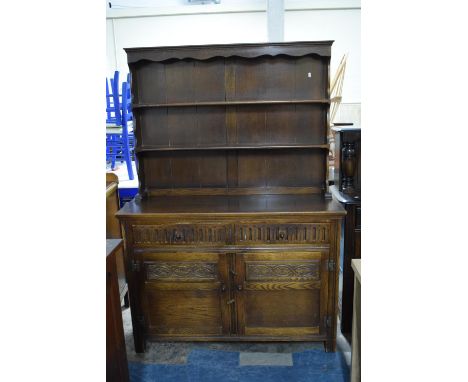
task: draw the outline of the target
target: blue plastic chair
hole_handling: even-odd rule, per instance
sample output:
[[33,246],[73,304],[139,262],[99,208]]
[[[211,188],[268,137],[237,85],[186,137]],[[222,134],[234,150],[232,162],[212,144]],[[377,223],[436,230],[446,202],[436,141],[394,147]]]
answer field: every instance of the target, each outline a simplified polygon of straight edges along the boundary
[[114,79],[114,92],[114,106],[116,116],[121,114],[120,118],[121,126],[115,125],[106,125],[106,160],[110,160],[112,169],[115,169],[115,162],[118,160],[127,162],[126,163],[128,175],[130,180],[134,179],[132,164],[132,159],[134,148],[134,141],[133,130],[129,123],[133,116],[131,109],[131,96],[128,90],[128,85],[125,81],[122,85],[122,101],[120,104],[118,88],[116,88],[115,76]]
[[112,111],[114,111],[113,105],[112,94],[109,90],[109,85],[107,77],[106,80],[106,124],[109,123],[115,123],[115,116],[112,116]]
[[118,85],[117,90],[115,85],[118,84],[119,78],[119,71],[114,71],[114,78],[110,78],[110,87],[111,91],[109,91],[108,81],[106,77],[106,160],[110,160],[112,170],[114,170],[117,157],[119,153],[120,143],[119,135],[121,134],[121,130],[119,127],[121,123],[120,106],[119,97],[115,95],[118,94]]
[[[133,123],[129,124],[128,123],[128,122],[133,121],[132,107],[131,98],[131,74],[127,72],[127,103],[128,101],[127,114],[128,119],[127,123],[128,129],[129,145],[131,152],[133,153],[132,157],[136,162],[136,156],[134,156],[134,152],[135,140],[133,130]],[[123,104],[121,101],[120,105],[121,109]],[[119,94],[120,98],[123,94]],[[115,75],[114,78],[116,78]],[[117,78],[118,80],[118,75]]]
[[109,90],[107,79],[106,80],[106,124],[121,126],[120,100],[120,96],[118,91],[119,79],[119,71],[115,71],[114,78],[111,78],[110,81],[111,85]]

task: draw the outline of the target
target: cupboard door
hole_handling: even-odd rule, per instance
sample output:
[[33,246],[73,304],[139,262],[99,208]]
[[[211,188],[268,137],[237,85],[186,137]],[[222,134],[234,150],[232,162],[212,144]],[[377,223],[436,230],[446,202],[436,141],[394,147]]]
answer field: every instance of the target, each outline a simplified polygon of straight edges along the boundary
[[192,253],[188,254],[172,253],[147,255],[142,262],[142,272],[140,272],[141,292],[141,301],[143,313],[143,324],[148,335],[164,337],[208,337],[225,335],[229,334],[230,326],[230,308],[227,302],[228,295],[227,278],[227,263],[225,255],[212,253]]
[[310,252],[264,253],[259,252],[239,254],[235,255],[235,282],[237,314],[237,330],[239,335],[266,337],[300,337],[322,335],[326,334],[326,323],[328,288],[328,272],[327,268],[328,252],[323,251]]

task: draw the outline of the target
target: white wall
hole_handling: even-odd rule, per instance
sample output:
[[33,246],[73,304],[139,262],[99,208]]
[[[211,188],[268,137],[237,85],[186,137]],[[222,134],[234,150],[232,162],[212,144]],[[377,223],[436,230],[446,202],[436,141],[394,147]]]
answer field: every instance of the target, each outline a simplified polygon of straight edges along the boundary
[[[267,42],[266,13],[218,13],[216,14],[181,15],[114,19],[106,22],[114,23],[116,54],[117,59],[108,56],[108,68],[110,74],[116,69],[128,73],[127,58],[123,48],[129,47],[211,44],[220,43],[255,42]],[[111,40],[111,35],[107,41]]]
[[[108,75],[112,75],[115,69],[122,71],[122,75],[128,72],[124,47],[227,43],[268,42],[267,25],[266,1],[244,2],[227,2],[216,5],[195,5],[159,8],[128,8],[107,11],[107,61]],[[343,54],[348,53],[347,69],[343,89],[343,103],[360,106],[360,0],[290,0],[285,2],[285,24],[284,33],[285,41],[318,40],[336,40],[332,48],[331,75],[333,75]]]
[[289,11],[285,13],[285,41],[289,41],[308,40],[312,41],[319,40],[335,40],[332,49],[331,67],[330,72],[332,77],[335,72],[343,55],[348,52],[345,78],[343,85],[343,102],[360,102],[361,97],[360,88],[360,10],[352,9],[354,10],[313,10]]

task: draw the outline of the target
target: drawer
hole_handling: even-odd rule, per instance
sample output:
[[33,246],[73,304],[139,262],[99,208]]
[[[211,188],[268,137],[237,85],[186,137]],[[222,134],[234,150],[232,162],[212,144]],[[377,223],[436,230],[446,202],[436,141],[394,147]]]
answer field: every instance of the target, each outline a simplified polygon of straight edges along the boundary
[[226,244],[228,237],[228,226],[214,223],[212,224],[200,224],[148,225],[132,225],[133,239],[135,245],[191,245],[195,244],[214,245]]
[[272,244],[314,244],[329,243],[330,223],[305,223],[303,224],[248,224],[236,225],[234,231],[235,232],[234,239],[236,244],[247,244],[251,245]]

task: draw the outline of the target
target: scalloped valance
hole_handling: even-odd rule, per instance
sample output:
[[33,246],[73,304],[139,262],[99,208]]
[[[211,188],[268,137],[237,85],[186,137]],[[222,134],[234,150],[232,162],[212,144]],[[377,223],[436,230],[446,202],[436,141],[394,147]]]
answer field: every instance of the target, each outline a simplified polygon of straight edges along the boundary
[[330,57],[332,41],[317,41],[315,42],[261,43],[237,44],[201,45],[177,46],[146,47],[138,48],[125,48],[127,55],[129,64],[145,60],[149,61],[160,62],[175,59],[179,60],[186,59],[207,60],[216,57],[238,57],[251,58],[263,56],[269,56],[286,55],[296,57],[311,55],[316,55],[324,57]]

